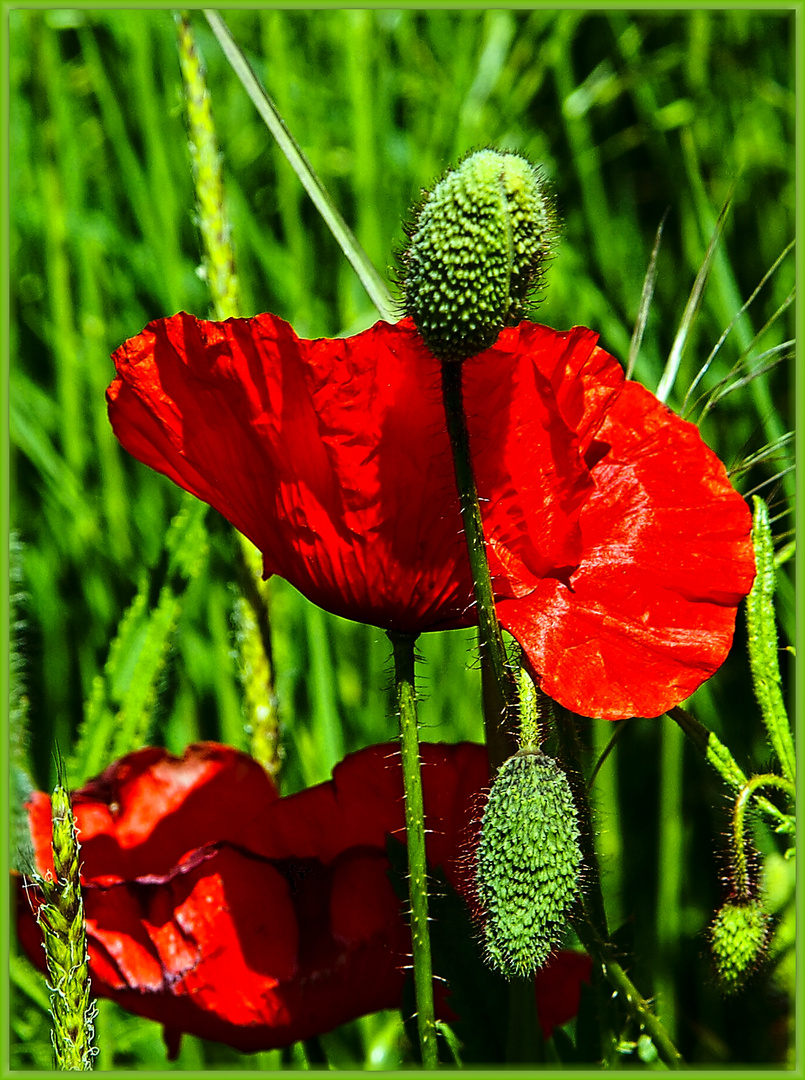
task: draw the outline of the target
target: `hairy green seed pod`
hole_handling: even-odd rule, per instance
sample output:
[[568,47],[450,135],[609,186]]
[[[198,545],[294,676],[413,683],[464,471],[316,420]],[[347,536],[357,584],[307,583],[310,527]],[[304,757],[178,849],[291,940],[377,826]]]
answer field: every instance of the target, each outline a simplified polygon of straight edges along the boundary
[[577,895],[582,860],[577,814],[569,782],[556,761],[538,752],[520,751],[502,765],[493,784],[483,817],[476,878],[478,896],[484,912],[485,945],[488,962],[508,977],[527,977],[543,966],[563,935],[566,916]]
[[727,901],[718,912],[710,930],[711,948],[719,981],[724,993],[731,994],[740,990],[748,978],[757,968],[763,957],[768,937],[769,918],[758,899],[733,899]]
[[524,317],[529,296],[541,283],[546,257],[550,254],[555,220],[552,201],[547,194],[539,171],[521,156],[487,149],[473,153],[440,181],[426,199],[414,225],[405,259],[404,287],[406,312],[412,317],[427,347],[441,360],[461,361],[492,346],[503,327],[515,325]]

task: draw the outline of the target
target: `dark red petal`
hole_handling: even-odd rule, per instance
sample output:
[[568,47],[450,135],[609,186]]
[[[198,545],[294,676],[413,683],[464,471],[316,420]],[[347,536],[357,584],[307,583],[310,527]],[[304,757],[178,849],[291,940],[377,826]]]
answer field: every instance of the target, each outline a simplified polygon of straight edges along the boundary
[[[390,832],[404,839],[402,785],[397,747],[393,743],[357,752],[336,767],[334,780],[280,800],[257,764],[231,748],[202,743],[176,758],[157,748],[130,754],[73,796],[82,835],[84,894],[93,989],[138,1014],[161,1021],[173,1034],[184,1031],[249,1050],[281,1046],[328,1030],[365,1013],[399,1006],[410,952],[409,932],[389,877],[390,865],[384,849]],[[468,802],[487,777],[485,748],[468,744],[453,746],[423,746],[428,843],[432,861],[455,861]],[[46,862],[50,833],[50,800],[38,794],[28,804],[38,864]],[[29,905],[20,897],[20,937],[35,963],[44,962],[40,940]],[[177,861],[165,869],[172,852]]]
[[[162,1022],[175,1042],[182,1031],[221,1041],[246,1051],[280,1046],[324,1032],[365,1013],[399,1007],[410,950],[410,935],[389,877],[390,866],[384,850],[388,831],[402,830],[403,808],[398,756],[393,744],[358,751],[336,767],[334,780],[281,800],[273,796],[261,802],[259,821],[252,819],[239,794],[227,795],[224,782],[261,794],[251,775],[252,761],[230,749],[203,743],[177,759],[160,750],[142,750],[117,763],[75,796],[77,811],[90,823],[97,813],[104,827],[87,837],[83,852],[103,866],[103,880],[87,878],[84,891],[93,991],[136,1013]],[[429,858],[454,880],[475,798],[489,780],[483,746],[425,744],[422,748]],[[541,1021],[546,1034],[573,1015],[578,1004],[579,982],[589,977],[589,958],[561,952],[535,982]],[[36,795],[28,806],[36,847],[43,850],[50,833],[49,799]],[[41,965],[44,957],[30,908],[20,891],[20,937],[31,957]],[[208,843],[163,875],[147,872],[151,854],[162,867],[168,850],[184,851],[191,839]],[[136,866],[138,879],[100,888],[110,877],[110,843],[118,851],[121,866]],[[455,1019],[441,992],[437,994],[439,1015]],[[160,835],[160,813],[170,824],[168,845]],[[106,843],[105,864],[91,854],[97,844]],[[174,833],[186,829],[189,839],[177,844]],[[110,815],[108,798],[120,799]]]
[[547,965],[538,971],[535,980],[535,990],[538,1016],[545,1038],[550,1037],[554,1028],[563,1025],[577,1015],[581,996],[581,983],[590,983],[592,963],[591,957],[587,954],[569,950],[560,950],[551,959]]
[[580,516],[585,556],[567,584],[545,579],[525,601],[503,601],[498,608],[502,623],[520,640],[548,695],[575,712],[614,720],[629,716],[656,716],[685,698],[718,669],[730,648],[738,602],[751,588],[755,567],[750,540],[751,515],[743,499],[732,489],[723,466],[703,442],[695,426],[680,419],[637,383],[625,383],[595,432],[595,439],[607,448],[591,471],[596,485]]

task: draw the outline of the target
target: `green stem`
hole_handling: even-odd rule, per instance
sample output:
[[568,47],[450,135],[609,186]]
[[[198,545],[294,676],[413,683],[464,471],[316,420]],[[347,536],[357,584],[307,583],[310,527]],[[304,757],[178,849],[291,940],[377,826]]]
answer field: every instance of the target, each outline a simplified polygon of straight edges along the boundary
[[442,387],[445,411],[453,456],[455,474],[478,614],[479,634],[483,659],[489,666],[491,685],[486,687],[486,701],[493,706],[490,711],[485,710],[486,734],[492,772],[508,757],[506,732],[508,720],[517,714],[517,689],[508,663],[501,629],[496,610],[476,483],[471,458],[462,387],[462,364],[457,362],[442,362]]
[[424,812],[418,739],[414,663],[414,636],[388,631],[394,655],[396,694],[399,713],[405,808],[413,962],[418,1029],[424,1069],[438,1068],[431,953],[428,920],[427,872]]
[[522,666],[517,677],[517,683],[519,695],[519,712],[520,718],[519,749],[538,751],[546,735],[545,729],[552,711],[552,702],[532,680]]
[[732,823],[734,844],[733,849],[736,891],[740,897],[748,898],[751,884],[748,861],[746,852],[744,823],[747,806],[751,797],[758,788],[771,786],[784,790],[792,799],[795,794],[794,784],[786,778],[773,774],[760,774],[753,777],[746,782],[739,793],[734,806]]
[[231,227],[226,211],[223,190],[223,173],[204,70],[186,12],[176,16],[180,65],[184,87],[192,168],[198,211],[198,222],[203,244],[203,264],[216,319],[222,319],[241,316],[239,289],[231,240]]
[[[609,939],[608,923],[601,881],[600,865],[596,849],[592,815],[587,786],[584,781],[584,762],[577,730],[576,718],[561,707],[556,707],[554,711],[560,756],[566,767],[578,815],[581,848],[583,853],[584,913],[581,920],[577,914],[571,921],[582,943],[593,956],[601,959],[601,947],[596,953],[588,946],[589,932],[586,937],[579,922],[587,921],[597,940],[603,943]],[[609,977],[604,964],[594,964],[591,978],[599,1033],[601,1058],[605,1067],[611,1067],[616,1056],[616,1032],[618,1028],[613,1009],[613,1003],[604,979]]]
[[534,978],[515,978],[509,982],[509,1006],[506,1057],[506,1064],[541,1063],[547,1060],[545,1042],[537,1013]]
[[600,868],[594,842],[593,822],[587,787],[583,781],[584,771],[581,748],[573,716],[559,706],[554,710],[561,760],[566,764],[568,777],[572,788],[579,819],[580,837],[584,858],[584,893],[591,908],[593,921],[597,931],[605,941],[608,937],[607,920],[600,879]]
[[760,498],[755,497],[752,535],[757,569],[756,577],[747,601],[748,652],[755,691],[772,748],[780,763],[784,775],[793,783],[796,769],[795,749],[783,698],[778,656],[778,643],[773,600],[775,584],[774,550],[767,505]]
[[[242,317],[240,293],[236,272],[231,223],[228,216],[224,196],[223,171],[204,69],[187,13],[176,15],[179,58],[184,87],[192,170],[198,211],[198,224],[203,246],[203,265],[215,319],[222,320]],[[251,752],[277,783],[280,771],[279,720],[272,653],[267,582],[262,582],[262,562],[258,551],[246,537],[237,532],[236,570],[242,595],[237,604],[238,646],[245,707],[249,722]]]
[[612,957],[609,946],[603,941],[589,917],[586,914],[575,923],[575,928],[580,940],[587,950],[603,967],[606,978],[619,996],[629,1016],[639,1024],[650,1036],[661,1058],[670,1069],[683,1068],[684,1060],[675,1046],[662,1023],[633,984],[620,964]]
[[[735,761],[729,749],[716,735],[679,706],[670,709],[667,715],[676,722],[709,763],[729,786],[739,792],[749,781]],[[780,831],[790,831],[791,818],[772,803],[764,797],[755,795],[756,802],[760,810],[774,821]]]

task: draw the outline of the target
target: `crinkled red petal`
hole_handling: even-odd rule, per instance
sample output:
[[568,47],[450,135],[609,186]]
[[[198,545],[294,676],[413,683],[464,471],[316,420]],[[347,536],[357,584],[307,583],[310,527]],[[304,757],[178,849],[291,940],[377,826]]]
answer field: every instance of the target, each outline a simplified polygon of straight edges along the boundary
[[[249,1050],[281,1046],[326,1031],[367,1012],[400,1007],[411,936],[390,880],[386,845],[389,834],[404,840],[404,805],[398,753],[395,744],[373,747],[348,757],[335,768],[333,780],[280,800],[260,766],[232,748],[207,743],[189,747],[181,759],[153,747],[129,755],[73,796],[74,810],[82,844],[82,872],[93,990],[163,1024],[174,1034],[184,1031]],[[463,828],[473,797],[488,780],[485,748],[474,745],[445,746],[423,745],[424,787],[430,860],[454,876],[461,859]],[[28,804],[38,871],[49,866],[50,810],[48,798],[37,792]],[[43,956],[29,903],[20,900],[20,936],[30,956],[41,965]],[[441,989],[437,996],[444,1016],[451,1016]]]
[[[113,355],[119,376],[108,391],[110,418],[119,440],[135,456],[218,509],[263,551],[266,573],[279,573],[315,602],[340,615],[394,629],[414,632],[471,621],[472,593],[440,390],[440,369],[408,320],[393,327],[383,322],[350,339],[301,341],[287,324],[270,314],[213,324],[182,314],[152,323]],[[491,360],[466,365],[466,405],[499,594],[520,595],[545,573],[576,564],[579,553],[578,512],[591,483],[574,435],[563,420],[549,381],[534,364],[524,364],[512,330],[505,347],[483,355]],[[590,332],[559,335],[544,328],[531,328],[537,348],[549,353],[574,347],[590,352]]]
[[610,719],[632,716],[656,716],[685,699],[723,663],[731,645],[738,602],[749,591],[755,574],[750,536],[751,516],[745,502],[731,487],[723,465],[703,442],[695,426],[677,417],[639,384],[625,383],[595,432],[595,441],[607,448],[592,469],[595,489],[586,501],[580,518],[585,556],[566,584],[545,578],[525,601],[503,600],[499,606],[500,621],[520,640],[548,695],[575,712]]
[[[737,602],[749,589],[754,571],[748,509],[731,487],[724,469],[696,432],[635,383],[626,383],[617,361],[596,346],[597,335],[582,327],[563,333],[526,322],[502,332],[495,347],[464,363],[464,393],[471,446],[501,621],[521,642],[547,693],[575,712],[614,719],[634,715],[656,715],[686,697],[718,668],[730,646]],[[439,364],[424,348],[409,319],[394,326],[381,323],[350,339],[304,341],[274,315],[211,324],[183,314],[153,323],[114,354],[119,376],[108,392],[111,421],[120,440],[133,454],[217,508],[263,550],[266,573],[280,573],[312,600],[339,615],[413,633],[474,622],[473,597],[441,398]]]

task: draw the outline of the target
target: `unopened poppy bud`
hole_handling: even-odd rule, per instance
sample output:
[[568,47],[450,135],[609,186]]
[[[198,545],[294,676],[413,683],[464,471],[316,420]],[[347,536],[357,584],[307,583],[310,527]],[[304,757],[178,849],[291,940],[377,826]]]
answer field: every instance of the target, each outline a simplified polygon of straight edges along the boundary
[[515,325],[523,319],[529,296],[541,283],[545,260],[551,249],[554,221],[553,205],[538,170],[521,156],[487,149],[473,153],[440,181],[426,199],[414,225],[405,259],[404,287],[406,312],[412,317],[427,347],[441,360],[463,360],[493,346],[503,327]]
[[729,995],[739,990],[758,966],[764,955],[768,934],[769,918],[758,899],[730,899],[718,911],[710,931],[711,947],[719,981],[724,992]]
[[489,963],[507,976],[529,977],[546,962],[563,935],[566,916],[577,895],[582,858],[580,849],[577,813],[567,776],[553,759],[538,752],[520,751],[501,765],[491,790],[482,823],[477,869],[477,892],[483,909],[486,953]]

